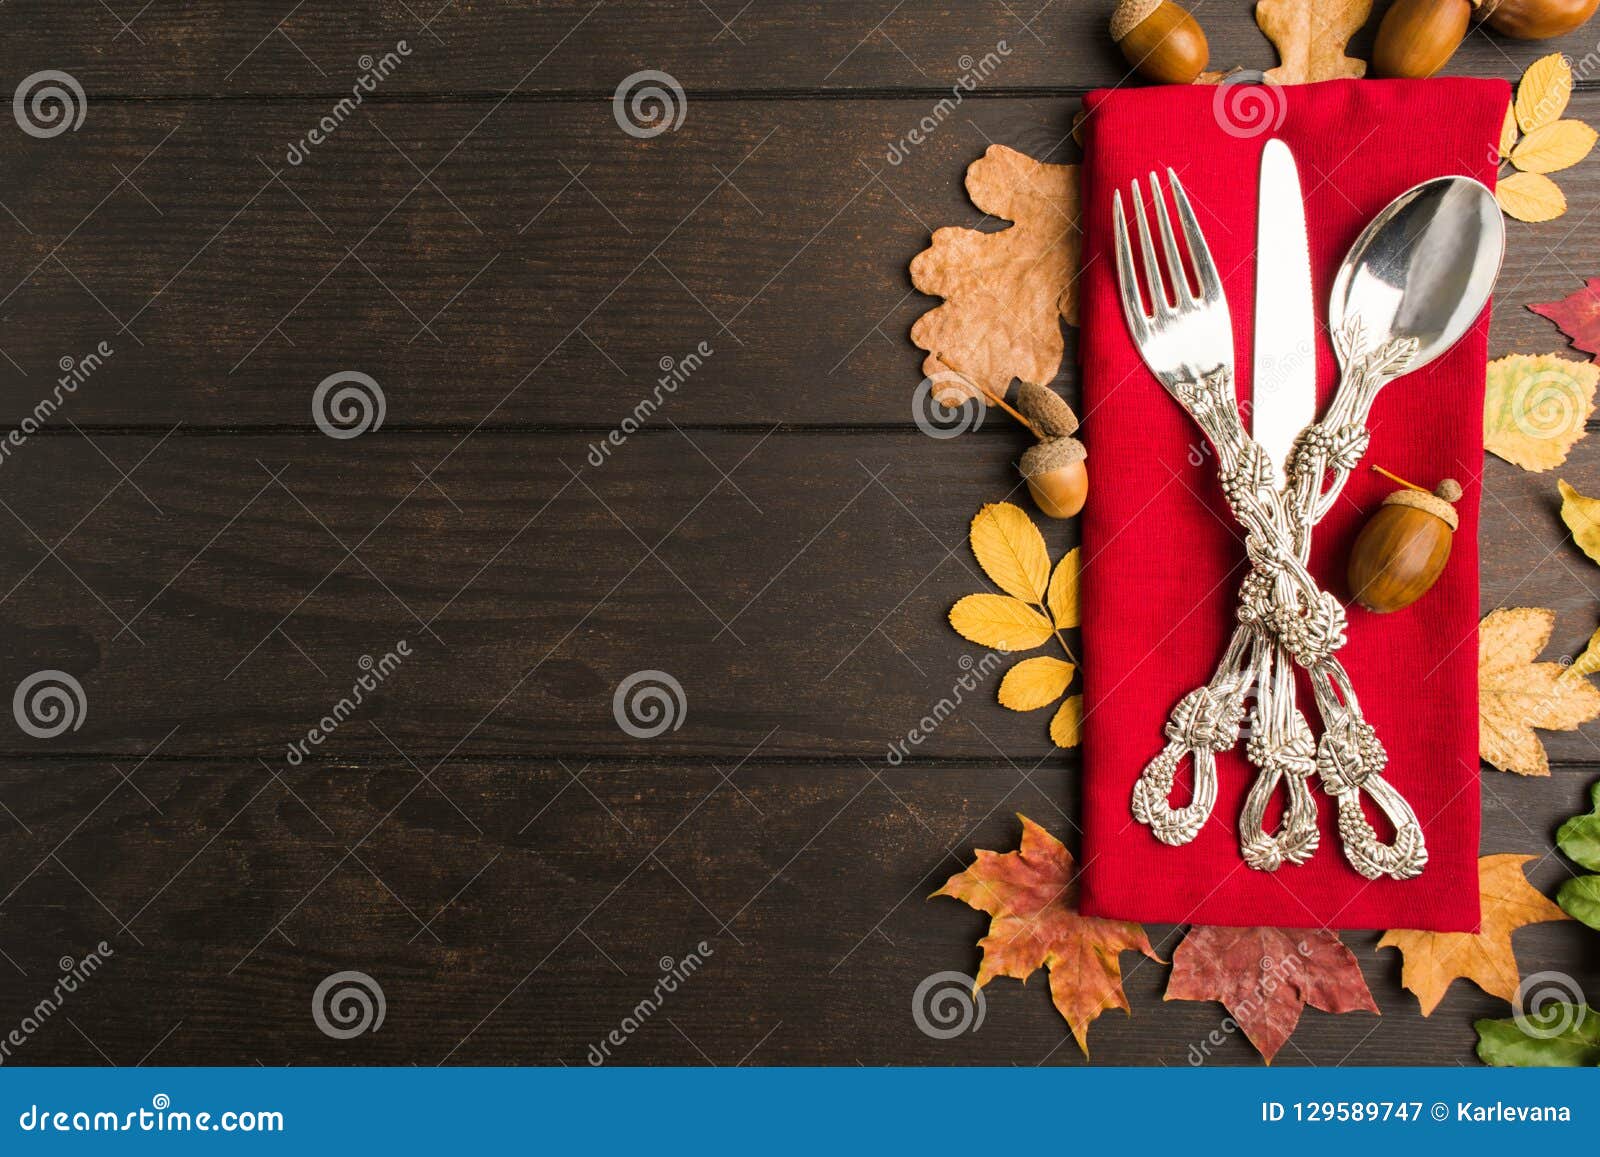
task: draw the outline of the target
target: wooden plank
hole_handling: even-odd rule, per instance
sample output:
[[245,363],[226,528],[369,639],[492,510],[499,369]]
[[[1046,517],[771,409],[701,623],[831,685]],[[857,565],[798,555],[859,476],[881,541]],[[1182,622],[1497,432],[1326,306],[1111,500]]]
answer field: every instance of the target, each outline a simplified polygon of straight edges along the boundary
[[[966,166],[994,140],[1069,159],[1070,100],[1011,99],[980,102],[948,122],[897,168],[883,156],[926,109],[920,100],[708,102],[675,136],[640,142],[618,131],[606,101],[498,108],[486,122],[481,103],[394,104],[349,121],[297,169],[282,157],[322,112],[315,103],[144,103],[100,108],[78,134],[44,141],[18,136],[0,231],[0,428],[9,429],[51,402],[56,425],[310,426],[312,391],[332,372],[359,370],[382,384],[390,426],[583,426],[603,431],[659,399],[661,421],[702,424],[908,424],[922,357],[906,337],[915,318],[937,302],[912,290],[906,267],[938,225],[981,223],[960,184]],[[1495,317],[1494,350],[1541,352],[1566,346],[1554,327],[1522,306],[1568,294],[1592,268],[1581,225],[1600,203],[1600,169],[1584,165],[1560,176],[1573,209],[1546,226],[1515,225]],[[81,364],[104,340],[112,352],[88,379],[60,392],[61,364]],[[1574,113],[1600,123],[1600,92],[1578,97]],[[1072,335],[1060,384],[1072,388]]]
[[[534,4],[377,3],[358,6],[305,3],[288,12],[267,0],[201,0],[178,7],[157,4],[134,9],[25,0],[8,5],[8,20],[28,33],[9,40],[0,59],[10,77],[50,67],[71,71],[95,100],[105,95],[347,93],[368,69],[361,58],[381,55],[405,39],[412,53],[380,83],[378,96],[462,91],[537,96],[605,92],[641,68],[666,70],[692,94],[748,90],[947,89],[968,74],[986,91],[1024,87],[1075,90],[1124,83],[1129,70],[1106,31],[1110,4],[1055,3],[1035,11],[979,0],[951,4],[922,0],[893,5],[840,4],[816,0],[763,0],[758,4],[688,0],[634,0],[628,3],[563,0]],[[1189,5],[1208,33],[1213,67],[1270,68],[1277,58],[1251,17],[1254,0],[1202,0]],[[1593,37],[1580,32],[1538,45],[1472,34],[1448,67],[1453,74],[1512,76],[1540,53],[1562,50],[1579,57],[1593,48]],[[1351,50],[1366,59],[1385,3],[1381,1]],[[973,64],[992,51],[999,65],[981,69]]]
[[[989,588],[966,548],[967,523],[981,504],[1014,495],[1013,444],[996,438],[940,441],[915,433],[774,434],[664,429],[634,436],[598,468],[588,462],[589,435],[482,432],[466,437],[380,431],[349,440],[298,434],[35,437],[7,458],[0,507],[0,602],[7,688],[37,670],[62,669],[81,681],[89,706],[78,730],[34,740],[8,724],[3,745],[12,751],[145,753],[164,741],[166,753],[247,753],[277,759],[349,693],[363,655],[378,659],[406,639],[413,652],[314,755],[393,754],[389,738],[417,760],[467,752],[571,756],[670,754],[688,757],[881,757],[911,730],[930,730],[913,757],[1037,761],[1050,755],[1045,713],[1012,714],[993,701],[1004,662],[953,634],[945,617],[959,596]],[[1550,655],[1575,655],[1594,628],[1600,573],[1571,543],[1557,516],[1553,480],[1489,459],[1482,548],[1484,605],[1551,606],[1560,616]],[[645,741],[622,731],[613,714],[613,692],[635,671],[666,671],[681,683],[688,710],[680,728]],[[1582,731],[1546,737],[1558,760],[1600,759],[1594,736]],[[1580,448],[1566,477],[1593,493],[1600,485]],[[929,729],[918,723],[948,698],[962,701],[954,718]],[[1046,526],[1053,555],[1075,542],[1075,523]],[[1474,640],[1440,639],[1441,650]]]
[[[987,990],[984,1030],[941,1041],[923,1035],[910,1015],[914,990],[930,973],[975,970],[984,918],[953,901],[924,899],[977,848],[1014,848],[1019,810],[1075,843],[1079,777],[1053,761],[1026,774],[1006,768],[890,769],[864,766],[746,765],[725,779],[707,766],[451,761],[426,783],[403,760],[270,771],[258,764],[155,759],[142,763],[7,761],[0,769],[0,946],[0,1017],[16,1025],[54,984],[60,956],[80,960],[103,939],[114,953],[9,1062],[160,1064],[582,1063],[652,990],[663,966],[699,952],[704,965],[611,1055],[615,1063],[1080,1063],[1044,984],[998,981]],[[1471,1019],[1508,1014],[1505,1004],[1459,981],[1429,1019],[1398,986],[1398,955],[1374,949],[1377,933],[1347,934],[1384,1016],[1307,1013],[1279,1064],[1473,1063]],[[1124,956],[1132,1016],[1105,1015],[1089,1034],[1096,1063],[1192,1064],[1212,1030],[1223,1030],[1206,1063],[1259,1063],[1215,1004],[1162,1001],[1167,967]],[[1572,870],[1548,845],[1561,819],[1583,808],[1589,773],[1503,783],[1485,801],[1484,850],[1540,854],[1530,878],[1548,893]],[[320,1033],[310,1015],[313,991],[326,976],[351,968],[375,977],[387,1001],[382,1030],[339,1042]],[[1523,973],[1559,969],[1592,997],[1600,990],[1600,959],[1592,932],[1572,923],[1530,926],[1515,937]],[[1151,926],[1152,940],[1169,959],[1178,930]]]

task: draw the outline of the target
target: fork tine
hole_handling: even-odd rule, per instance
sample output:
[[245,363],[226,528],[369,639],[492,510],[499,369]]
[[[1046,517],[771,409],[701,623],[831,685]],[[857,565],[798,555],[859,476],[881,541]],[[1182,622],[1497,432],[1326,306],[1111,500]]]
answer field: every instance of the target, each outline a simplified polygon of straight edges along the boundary
[[1215,265],[1188,198],[1176,174],[1169,167],[1168,176],[1181,225],[1194,267],[1195,279],[1200,289],[1200,301],[1205,302],[1214,302],[1222,299],[1222,290]]
[[1122,307],[1125,319],[1137,343],[1143,343],[1148,333],[1148,318],[1144,311],[1132,257],[1130,239],[1120,191],[1115,191],[1113,200],[1116,263]]
[[1166,207],[1165,196],[1156,173],[1150,172],[1150,180],[1154,197],[1154,207],[1163,250],[1171,280],[1173,297],[1179,307],[1192,306],[1196,304],[1175,238]]
[[[1148,226],[1139,184],[1136,179],[1132,183],[1132,196],[1138,231],[1143,265],[1147,276],[1152,315],[1159,320],[1171,316],[1172,310],[1156,259],[1151,235]],[[1159,198],[1160,192],[1158,185],[1154,192]]]

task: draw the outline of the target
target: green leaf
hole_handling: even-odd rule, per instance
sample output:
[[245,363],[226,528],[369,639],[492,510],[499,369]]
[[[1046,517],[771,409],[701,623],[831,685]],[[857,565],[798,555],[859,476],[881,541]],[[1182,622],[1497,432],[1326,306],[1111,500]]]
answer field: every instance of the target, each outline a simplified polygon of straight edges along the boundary
[[1479,1037],[1477,1054],[1488,1065],[1526,1067],[1572,1067],[1600,1065],[1600,1014],[1588,1006],[1558,1002],[1545,1005],[1536,1012],[1524,1016],[1504,1019],[1481,1019],[1473,1023]]
[[1595,808],[1589,814],[1576,816],[1566,821],[1558,831],[1557,844],[1561,851],[1577,863],[1593,871],[1600,871],[1600,781],[1593,786],[1591,797]]
[[1558,891],[1556,899],[1561,908],[1574,918],[1594,929],[1600,930],[1600,875],[1590,875],[1567,880]]

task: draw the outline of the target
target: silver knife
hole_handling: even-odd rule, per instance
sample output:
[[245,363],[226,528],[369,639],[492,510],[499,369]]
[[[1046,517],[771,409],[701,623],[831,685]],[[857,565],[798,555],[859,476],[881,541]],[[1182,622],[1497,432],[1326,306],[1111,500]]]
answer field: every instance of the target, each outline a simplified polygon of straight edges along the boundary
[[1303,198],[1297,166],[1287,144],[1277,138],[1267,140],[1261,158],[1258,205],[1251,420],[1252,435],[1273,464],[1280,489],[1286,480],[1285,464],[1298,434],[1314,421],[1316,409],[1316,323]]

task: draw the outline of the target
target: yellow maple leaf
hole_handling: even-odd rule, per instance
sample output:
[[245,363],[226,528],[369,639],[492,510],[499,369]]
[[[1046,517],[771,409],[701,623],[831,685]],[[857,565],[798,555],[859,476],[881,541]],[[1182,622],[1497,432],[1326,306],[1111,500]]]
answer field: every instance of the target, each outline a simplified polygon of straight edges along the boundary
[[1585,435],[1585,422],[1593,411],[1600,366],[1590,362],[1577,362],[1554,355],[1527,356],[1513,354],[1488,363],[1484,413],[1485,448],[1524,469],[1539,472],[1562,464],[1574,443]]
[[972,520],[969,536],[971,548],[980,565],[997,586],[1014,597],[1038,605],[1044,601],[1050,573],[1049,559],[1042,534],[1024,511],[1014,504],[1001,502],[984,505]]
[[1600,563],[1600,499],[1583,495],[1563,480],[1558,480],[1558,488],[1562,497],[1561,518],[1571,531],[1577,544],[1590,559]]
[[1075,669],[1074,664],[1049,656],[1026,659],[1012,667],[1003,678],[998,693],[999,702],[1010,709],[1022,712],[1034,710],[1048,705],[1064,694],[1072,679]]
[[949,619],[953,628],[965,638],[980,645],[1007,652],[1032,649],[1044,643],[1054,633],[1050,621],[1037,610],[1020,600],[1005,595],[973,594],[960,599],[951,609]]
[[1058,562],[1051,578],[1046,600],[1049,611],[1058,629],[1072,629],[1079,625],[1078,585],[1080,548],[1075,547]]
[[1366,62],[1346,55],[1344,50],[1350,38],[1366,23],[1372,8],[1372,0],[1260,0],[1255,9],[1256,23],[1277,49],[1282,63],[1265,74],[1267,81],[1278,84],[1298,84],[1345,78],[1360,78],[1366,73]]
[[1418,997],[1423,1017],[1432,1013],[1455,978],[1470,979],[1486,992],[1511,1002],[1516,999],[1520,981],[1512,944],[1512,932],[1527,924],[1570,919],[1563,911],[1529,884],[1521,867],[1535,856],[1504,854],[1479,858],[1481,917],[1479,933],[1446,933],[1403,930],[1386,931],[1376,947],[1395,947],[1403,953],[1402,985]]
[[1527,134],[1510,152],[1509,157],[1512,164],[1522,171],[1545,174],[1566,169],[1582,160],[1592,149],[1597,139],[1596,131],[1579,120],[1563,119],[1540,127]]
[[1538,59],[1526,70],[1519,83],[1514,108],[1517,122],[1526,134],[1560,119],[1569,102],[1573,84],[1572,72],[1566,58],[1560,53],[1554,53]]
[[1530,223],[1538,223],[1555,219],[1566,212],[1567,202],[1560,188],[1548,177],[1536,172],[1516,172],[1500,180],[1495,189],[1496,201],[1504,212],[1515,219]]
[[1080,741],[1083,700],[1083,696],[1079,694],[1066,699],[1052,720],[1050,730],[1052,742],[1057,746],[1065,749],[1077,746]]
[[1498,769],[1522,775],[1541,776],[1549,775],[1548,757],[1533,728],[1570,731],[1600,715],[1600,691],[1583,678],[1561,678],[1565,671],[1560,663],[1534,661],[1550,640],[1555,621],[1554,611],[1536,608],[1501,608],[1490,613],[1479,625],[1479,701],[1481,758]]

